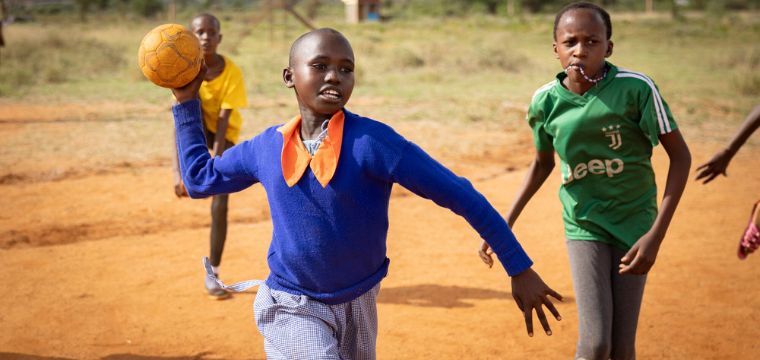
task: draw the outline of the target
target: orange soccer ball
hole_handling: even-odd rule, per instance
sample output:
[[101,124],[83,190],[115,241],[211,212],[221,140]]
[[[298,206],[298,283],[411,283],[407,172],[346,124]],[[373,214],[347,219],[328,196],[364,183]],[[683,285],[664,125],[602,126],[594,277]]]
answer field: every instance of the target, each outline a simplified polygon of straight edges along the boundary
[[203,56],[199,41],[194,34],[179,24],[166,24],[159,26],[148,32],[142,40],[138,52],[138,62],[142,72],[147,78],[157,85],[168,88],[178,88],[187,84],[196,77],[200,70]]

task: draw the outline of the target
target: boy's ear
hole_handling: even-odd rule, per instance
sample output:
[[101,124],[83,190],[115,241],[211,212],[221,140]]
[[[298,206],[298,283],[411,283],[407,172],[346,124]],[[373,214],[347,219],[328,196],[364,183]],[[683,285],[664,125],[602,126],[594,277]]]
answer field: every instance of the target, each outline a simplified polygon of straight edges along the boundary
[[293,77],[293,73],[292,69],[288,67],[283,69],[283,80],[287,88],[293,88],[295,84],[294,85]]
[[217,45],[222,42],[223,35],[221,34],[219,34],[219,40],[217,44]]
[[610,41],[612,40],[608,41],[608,46],[607,51],[605,57],[610,57],[612,55],[613,51],[613,45],[614,45],[612,41]]
[[555,42],[553,42],[552,47],[553,45],[553,50],[555,57],[555,58],[559,59],[559,56],[557,48],[557,43]]

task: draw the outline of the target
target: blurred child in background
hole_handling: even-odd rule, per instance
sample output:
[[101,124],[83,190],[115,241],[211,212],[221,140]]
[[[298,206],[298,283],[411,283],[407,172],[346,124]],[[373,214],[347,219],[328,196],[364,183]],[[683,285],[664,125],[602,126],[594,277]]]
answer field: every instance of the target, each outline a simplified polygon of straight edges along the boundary
[[[212,156],[221,156],[225,150],[237,143],[242,123],[242,119],[239,109],[247,106],[247,100],[242,73],[238,66],[227,57],[217,53],[217,48],[222,39],[220,23],[216,17],[210,14],[201,14],[191,20],[191,30],[200,40],[205,63],[208,69],[199,90],[203,119],[205,139]],[[214,196],[211,203],[210,260],[214,273],[218,276],[221,259],[227,234],[228,203],[229,195],[222,193]],[[230,295],[215,282],[205,278],[205,287],[209,296],[215,299],[225,299]],[[187,196],[179,169],[176,150],[174,154],[175,194],[179,197]]]
[[[698,181],[704,179],[703,184],[709,183],[719,175],[727,176],[727,167],[734,156],[748,139],[760,126],[760,104],[753,109],[747,117],[736,134],[729,143],[727,147],[717,153],[706,163],[697,168],[698,174],[696,180]],[[755,251],[760,245],[760,200],[754,204],[748,225],[744,232],[740,238],[737,254],[740,259],[745,259],[747,255]]]

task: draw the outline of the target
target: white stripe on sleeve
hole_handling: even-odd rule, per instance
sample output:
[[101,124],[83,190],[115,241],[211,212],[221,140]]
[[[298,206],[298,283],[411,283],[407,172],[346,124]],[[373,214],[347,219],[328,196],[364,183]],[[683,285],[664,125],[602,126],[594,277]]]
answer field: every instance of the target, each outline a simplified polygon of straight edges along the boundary
[[660,130],[660,134],[670,133],[672,130],[660,95],[652,80],[643,74],[619,68],[619,73],[615,76],[621,78],[635,78],[643,81],[648,84],[651,89],[657,117]]
[[533,100],[540,94],[551,89],[556,81],[557,80],[554,80],[550,82],[546,84],[545,84],[535,91],[532,97],[532,101]]

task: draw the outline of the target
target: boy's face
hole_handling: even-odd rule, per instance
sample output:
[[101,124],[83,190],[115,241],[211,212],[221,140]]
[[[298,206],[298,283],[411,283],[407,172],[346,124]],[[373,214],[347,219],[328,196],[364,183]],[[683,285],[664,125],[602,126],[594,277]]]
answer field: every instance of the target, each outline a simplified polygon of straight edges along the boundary
[[331,115],[343,108],[351,96],[354,85],[354,56],[351,46],[342,35],[318,30],[299,40],[291,53],[290,66],[283,71],[283,79],[287,87],[294,88],[302,111],[309,111],[316,115]]
[[212,18],[204,16],[201,16],[194,19],[191,24],[192,28],[192,31],[200,41],[202,50],[205,56],[213,55],[216,54],[217,48],[222,39],[218,23]]
[[586,82],[579,69],[580,66],[589,77],[596,77],[601,76],[605,58],[612,54],[613,43],[606,36],[606,27],[600,15],[591,9],[575,9],[567,12],[560,18],[555,35],[555,40],[553,44],[554,51],[562,66],[567,72],[569,79],[576,82]]

